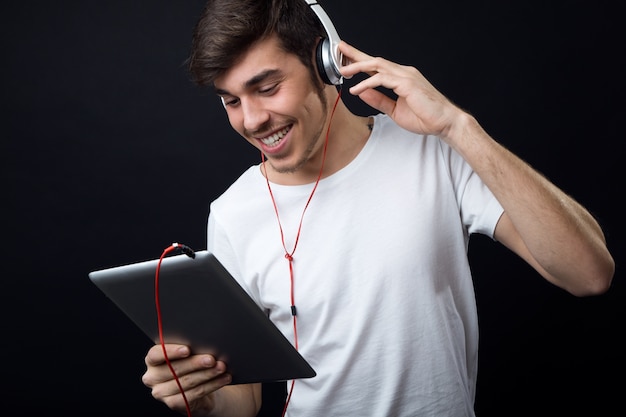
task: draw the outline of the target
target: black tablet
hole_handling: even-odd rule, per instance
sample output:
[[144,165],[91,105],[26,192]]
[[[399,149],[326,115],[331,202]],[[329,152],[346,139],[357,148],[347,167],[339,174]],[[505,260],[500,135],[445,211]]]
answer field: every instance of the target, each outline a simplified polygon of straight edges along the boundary
[[[211,252],[197,251],[194,258],[184,255],[174,255],[163,258],[159,271],[158,288],[164,339],[165,343],[177,343],[189,345],[193,353],[208,353],[225,362],[232,377],[232,384],[263,382],[272,382],[314,377],[316,373],[313,369]],[[155,343],[159,343],[155,289],[155,276],[159,260],[156,259],[89,272],[89,279],[113,302]]]

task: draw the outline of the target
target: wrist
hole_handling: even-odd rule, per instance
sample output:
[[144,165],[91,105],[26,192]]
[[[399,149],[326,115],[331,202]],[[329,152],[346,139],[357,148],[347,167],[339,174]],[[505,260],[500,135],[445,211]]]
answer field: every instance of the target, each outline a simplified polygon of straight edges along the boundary
[[484,135],[484,132],[474,117],[470,114],[460,109],[456,108],[455,113],[451,118],[452,122],[441,133],[440,138],[462,155],[464,155],[479,143],[477,139]]

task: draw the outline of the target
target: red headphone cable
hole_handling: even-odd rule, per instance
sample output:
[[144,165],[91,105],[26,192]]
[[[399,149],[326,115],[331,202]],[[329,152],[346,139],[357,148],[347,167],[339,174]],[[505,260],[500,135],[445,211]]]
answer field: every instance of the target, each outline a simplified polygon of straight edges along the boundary
[[[313,188],[303,210],[300,220],[293,249],[290,253],[287,249],[284,238],[284,234],[280,219],[278,208],[271,188],[269,179],[265,165],[265,156],[261,151],[262,166],[266,180],[266,182],[277,219],[280,232],[281,240],[285,253],[284,257],[288,260],[289,264],[290,284],[290,291],[291,311],[293,320],[294,340],[294,345],[297,351],[298,349],[297,320],[297,310],[295,305],[294,284],[293,257],[296,250],[300,235],[303,221],[305,213],[321,179],[326,158],[330,130],[332,119],[341,96],[341,87],[338,87],[338,95],[333,107],[329,123],[326,134],[323,150],[322,161],[319,173]],[[282,414],[284,417],[294,388],[295,380],[292,380]]]
[[179,250],[191,258],[195,258],[195,252],[188,246],[177,243],[174,243],[166,248],[161,255],[158,261],[155,274],[155,301],[157,316],[157,321],[160,345],[161,345],[164,357],[167,364],[178,386],[179,390],[182,395],[185,404],[186,412],[188,417],[192,416],[190,407],[187,398],[177,375],[171,363],[166,350],[163,332],[162,317],[159,293],[159,275],[162,262],[166,255],[175,250]]

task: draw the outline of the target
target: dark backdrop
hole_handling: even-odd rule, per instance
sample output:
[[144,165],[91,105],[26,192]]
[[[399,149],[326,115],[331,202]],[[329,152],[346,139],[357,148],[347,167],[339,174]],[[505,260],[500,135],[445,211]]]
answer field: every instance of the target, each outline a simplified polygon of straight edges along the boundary
[[[113,415],[175,415],[153,399],[141,382],[144,354],[151,343],[87,280],[89,270],[158,257],[168,244],[179,240],[197,249],[204,248],[208,206],[249,164],[256,163],[260,156],[231,130],[216,97],[191,85],[184,67],[193,26],[204,1],[83,1],[39,2],[4,2],[2,9],[2,145],[3,213],[2,312],[3,406],[13,410],[10,415],[108,416]],[[418,67],[442,92],[478,117],[487,131],[588,207],[602,223],[618,267],[612,291],[599,297],[579,299],[549,285],[523,263],[486,238],[473,238],[470,251],[482,327],[477,407],[480,416],[525,415],[614,415],[623,410],[625,302],[623,272],[625,224],[619,202],[624,189],[624,34],[622,2],[531,1],[521,2],[386,1],[324,2],[341,36],[366,52]],[[371,110],[347,97],[348,103],[359,114]]]

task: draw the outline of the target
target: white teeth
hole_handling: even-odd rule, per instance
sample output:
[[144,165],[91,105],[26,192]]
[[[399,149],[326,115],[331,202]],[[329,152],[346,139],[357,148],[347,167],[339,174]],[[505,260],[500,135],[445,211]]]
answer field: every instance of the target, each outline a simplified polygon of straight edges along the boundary
[[260,140],[267,146],[274,146],[287,134],[291,127],[287,127],[274,134]]

